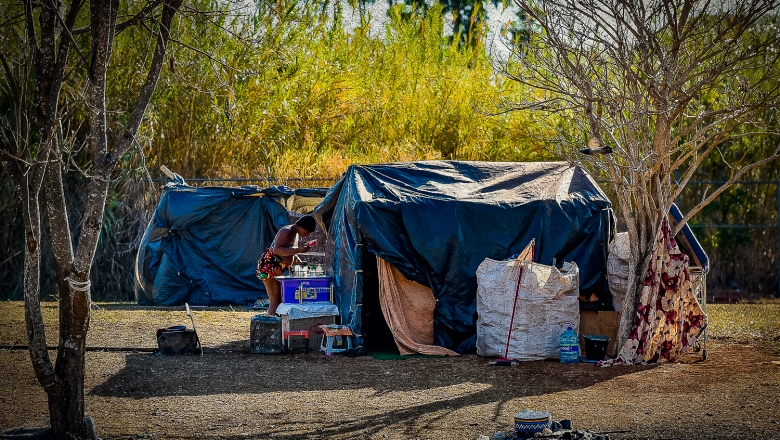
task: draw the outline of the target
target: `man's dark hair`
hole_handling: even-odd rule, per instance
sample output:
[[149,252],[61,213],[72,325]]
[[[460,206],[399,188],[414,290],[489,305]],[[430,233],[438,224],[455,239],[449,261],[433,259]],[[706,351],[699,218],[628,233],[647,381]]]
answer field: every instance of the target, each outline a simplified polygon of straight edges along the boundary
[[310,232],[314,232],[316,228],[316,221],[312,215],[306,215],[297,220],[295,224],[301,227]]

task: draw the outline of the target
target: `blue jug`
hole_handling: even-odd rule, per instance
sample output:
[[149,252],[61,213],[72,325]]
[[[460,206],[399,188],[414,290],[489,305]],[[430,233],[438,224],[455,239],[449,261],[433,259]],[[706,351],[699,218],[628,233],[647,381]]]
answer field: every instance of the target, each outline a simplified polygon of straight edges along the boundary
[[562,335],[560,339],[560,357],[561,363],[569,364],[570,363],[578,363],[580,355],[579,338],[577,334],[573,329],[571,325],[567,329]]

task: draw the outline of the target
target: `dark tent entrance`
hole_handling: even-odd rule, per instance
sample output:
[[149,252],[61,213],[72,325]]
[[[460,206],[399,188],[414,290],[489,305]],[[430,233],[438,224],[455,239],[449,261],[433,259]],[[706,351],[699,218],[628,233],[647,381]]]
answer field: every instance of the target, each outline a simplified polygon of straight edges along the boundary
[[[405,337],[412,333],[418,343],[421,336],[406,328],[393,327],[400,333],[396,337],[388,321],[387,309],[392,309],[394,304],[381,294],[380,277],[378,266],[378,257],[369,251],[364,244],[362,248],[363,276],[361,317],[362,341],[363,347],[368,353],[385,357],[415,354],[419,352],[409,353],[409,347],[403,354],[399,349],[399,340],[403,341]],[[414,309],[415,304],[406,304],[404,308],[394,309],[392,313],[415,315],[422,312]],[[419,323],[428,327],[426,334],[433,331],[433,321]],[[429,352],[430,355],[442,355],[438,352]]]
[[361,314],[363,343],[364,348],[369,352],[399,353],[391,330],[383,313],[380,301],[379,290],[379,282],[376,256],[367,250],[366,246],[362,246],[363,276],[363,305]]

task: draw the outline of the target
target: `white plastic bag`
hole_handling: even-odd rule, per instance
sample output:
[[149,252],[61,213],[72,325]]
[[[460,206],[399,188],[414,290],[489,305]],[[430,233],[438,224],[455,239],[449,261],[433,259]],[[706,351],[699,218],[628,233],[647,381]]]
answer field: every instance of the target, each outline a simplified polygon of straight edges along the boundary
[[536,360],[550,358],[560,358],[560,337],[570,324],[575,331],[579,331],[579,270],[574,262],[563,273],[555,267],[521,260],[500,261],[485,259],[477,269],[477,353],[482,356],[504,357],[519,273],[523,267],[522,281],[519,289],[508,353],[508,357],[520,360]]

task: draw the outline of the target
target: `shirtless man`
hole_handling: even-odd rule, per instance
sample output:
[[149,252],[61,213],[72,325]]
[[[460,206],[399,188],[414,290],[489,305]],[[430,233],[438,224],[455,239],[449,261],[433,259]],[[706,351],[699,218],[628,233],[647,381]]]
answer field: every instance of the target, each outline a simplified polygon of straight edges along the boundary
[[292,265],[293,255],[306,252],[311,247],[308,243],[304,246],[293,247],[300,237],[305,238],[316,229],[316,221],[312,216],[307,215],[300,218],[295,224],[286,226],[280,229],[270,247],[264,251],[258,263],[257,272],[257,277],[262,280],[266,288],[270,302],[267,313],[272,316],[281,302],[281,285],[275,277],[283,274]]

